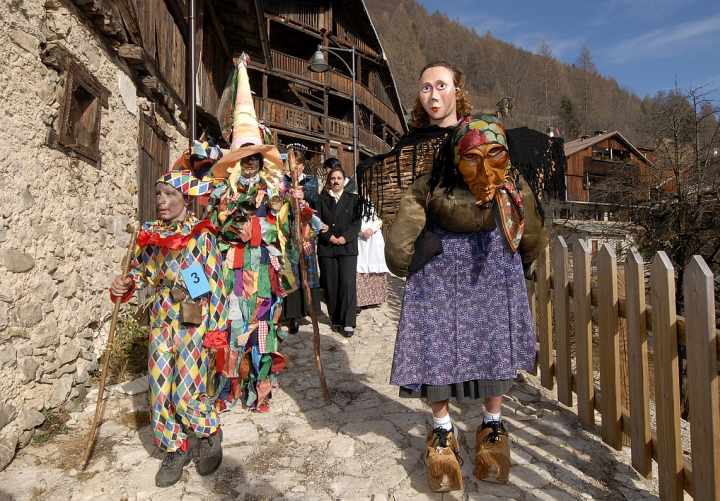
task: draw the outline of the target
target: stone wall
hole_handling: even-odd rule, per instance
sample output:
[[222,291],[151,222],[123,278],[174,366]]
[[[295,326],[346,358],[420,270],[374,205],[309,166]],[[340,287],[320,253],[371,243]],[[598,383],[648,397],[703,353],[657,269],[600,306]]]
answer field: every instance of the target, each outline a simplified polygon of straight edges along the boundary
[[[0,203],[0,396],[0,471],[11,461],[17,447],[24,447],[32,438],[34,429],[44,421],[45,413],[80,395],[89,383],[89,372],[97,368],[97,360],[107,336],[111,307],[106,288],[118,270],[129,236],[125,230],[127,223],[134,220],[137,208],[138,113],[151,108],[146,100],[135,95],[135,87],[123,69],[123,65],[70,5],[58,0],[15,0],[0,3],[0,114],[4,132],[0,145],[2,192]],[[40,57],[41,44],[55,41],[65,46],[110,92],[108,108],[102,110],[100,146],[101,161],[98,167],[48,147],[48,131],[57,120],[63,93],[63,77],[55,70],[44,65]],[[170,139],[171,160],[185,144],[178,131],[158,119]]]

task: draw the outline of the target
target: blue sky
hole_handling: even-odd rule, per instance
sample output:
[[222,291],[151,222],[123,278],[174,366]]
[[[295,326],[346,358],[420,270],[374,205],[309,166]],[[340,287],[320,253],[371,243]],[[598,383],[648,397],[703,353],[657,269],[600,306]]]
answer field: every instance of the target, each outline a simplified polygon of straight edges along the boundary
[[[564,0],[540,2],[533,0],[510,0],[498,4],[482,3],[477,0],[418,0],[429,12],[438,10],[482,34],[489,30],[495,37],[535,52],[543,40],[548,43],[556,58],[574,64],[583,44],[589,48],[600,74],[614,78],[625,88],[641,96],[654,95],[657,91],[673,88],[676,78],[680,87],[684,88],[709,83],[709,89],[714,89],[713,98],[720,102],[720,0],[603,0],[590,2],[586,0]],[[488,10],[482,13],[481,6]]]

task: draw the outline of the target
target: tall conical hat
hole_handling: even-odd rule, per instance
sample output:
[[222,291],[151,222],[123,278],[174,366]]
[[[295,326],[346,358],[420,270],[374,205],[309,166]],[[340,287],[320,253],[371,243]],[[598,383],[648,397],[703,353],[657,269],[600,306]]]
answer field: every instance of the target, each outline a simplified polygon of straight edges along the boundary
[[247,69],[247,64],[249,61],[247,54],[243,53],[237,61],[237,87],[235,97],[233,116],[233,130],[231,148],[233,151],[238,149],[244,144],[250,143],[256,145],[264,144],[260,134],[260,128],[254,106]]

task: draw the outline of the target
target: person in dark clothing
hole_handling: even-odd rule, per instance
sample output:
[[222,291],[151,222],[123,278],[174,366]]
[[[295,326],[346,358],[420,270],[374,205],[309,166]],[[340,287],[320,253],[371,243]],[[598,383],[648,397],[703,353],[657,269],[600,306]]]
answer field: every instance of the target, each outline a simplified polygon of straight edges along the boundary
[[[310,307],[305,298],[302,279],[298,262],[299,256],[299,249],[293,249],[291,259],[298,286],[297,290],[289,293],[285,300],[282,315],[282,321],[288,328],[289,333],[294,334],[298,332],[301,319],[310,314]],[[287,146],[292,148],[300,187],[303,191],[303,199],[311,209],[317,210],[319,195],[319,183],[317,177],[305,173],[306,152],[307,148],[298,142]],[[321,292],[318,274],[318,268],[316,251],[317,245],[317,239],[313,230],[310,237],[305,241],[305,257],[308,274],[308,282],[311,292],[311,297],[314,310],[319,314]],[[292,185],[291,176],[286,176],[285,180],[288,186]],[[292,218],[297,217],[293,212]]]
[[339,160],[335,158],[328,158],[323,165],[328,172],[325,190],[320,196],[318,207],[318,215],[328,229],[320,234],[318,240],[318,253],[322,284],[333,329],[340,332],[347,337],[351,337],[354,333],[357,306],[356,273],[358,250],[357,238],[361,228],[361,208],[358,196],[344,190],[346,176]]

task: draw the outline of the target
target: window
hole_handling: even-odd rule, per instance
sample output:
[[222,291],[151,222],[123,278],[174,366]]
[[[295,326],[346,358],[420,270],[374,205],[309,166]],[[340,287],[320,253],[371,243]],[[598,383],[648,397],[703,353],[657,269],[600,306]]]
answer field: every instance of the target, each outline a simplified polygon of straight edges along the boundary
[[95,164],[100,160],[99,142],[101,115],[101,107],[107,107],[107,97],[109,93],[99,82],[76,63],[71,62],[67,68],[65,83],[65,94],[59,126],[58,141],[61,145],[76,153]]
[[108,107],[109,92],[67,49],[56,43],[49,43],[42,49],[41,58],[46,65],[55,69],[64,79],[64,96],[62,100],[56,125],[51,131],[48,142],[51,147],[74,153],[94,165],[98,165],[100,160],[99,142],[100,136],[101,110]]

